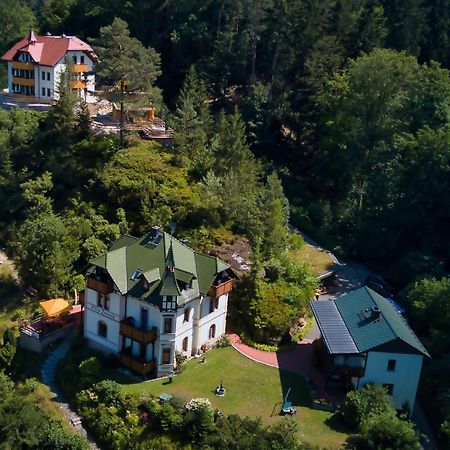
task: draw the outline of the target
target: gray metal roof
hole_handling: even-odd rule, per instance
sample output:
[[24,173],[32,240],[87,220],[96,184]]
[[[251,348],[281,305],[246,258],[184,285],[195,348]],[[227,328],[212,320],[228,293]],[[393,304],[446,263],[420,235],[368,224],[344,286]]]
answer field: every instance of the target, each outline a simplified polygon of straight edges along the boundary
[[324,343],[325,343],[330,354],[355,354],[359,353],[358,349],[349,331],[338,310],[334,301],[312,301],[310,304],[320,330]]

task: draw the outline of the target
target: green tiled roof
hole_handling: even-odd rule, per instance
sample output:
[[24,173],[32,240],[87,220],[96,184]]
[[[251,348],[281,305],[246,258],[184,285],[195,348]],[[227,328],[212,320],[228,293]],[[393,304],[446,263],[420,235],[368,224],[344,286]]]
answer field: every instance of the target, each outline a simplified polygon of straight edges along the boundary
[[[428,353],[403,317],[398,313],[393,305],[386,299],[367,287],[363,287],[348,294],[338,298],[335,303],[344,322],[352,338],[360,352],[376,349],[398,340],[402,341],[407,344],[412,352],[419,352],[429,357]],[[372,312],[373,307],[378,307],[380,311],[380,318],[375,321]]]
[[180,290],[178,286],[177,282],[175,278],[174,273],[167,271],[165,277],[164,277],[160,293],[160,295],[171,296],[176,296],[180,295]]
[[[163,232],[156,241],[154,234],[149,233],[140,239],[129,236],[123,236],[111,245],[107,253],[91,261],[92,265],[105,269],[110,275],[118,289],[123,294],[128,293],[133,296],[156,303],[160,302],[160,295],[180,295],[180,283],[188,283],[193,279],[197,279],[199,287],[199,294],[206,294],[218,273],[231,268],[228,264],[215,257],[201,254],[194,251],[170,235]],[[143,278],[151,285],[149,290],[143,289],[141,278],[132,279],[133,275],[138,270],[142,273]]]
[[128,235],[123,235],[113,243],[110,245],[109,250],[110,251],[129,245],[134,242],[138,240],[138,239],[132,236]]

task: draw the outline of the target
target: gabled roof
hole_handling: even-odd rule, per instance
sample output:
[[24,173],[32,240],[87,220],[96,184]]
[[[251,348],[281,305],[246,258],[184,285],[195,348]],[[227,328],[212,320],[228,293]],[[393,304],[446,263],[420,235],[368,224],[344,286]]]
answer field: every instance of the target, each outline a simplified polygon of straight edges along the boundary
[[[371,350],[390,350],[405,353],[415,353],[430,356],[401,314],[397,312],[394,306],[386,299],[367,287],[363,287],[339,298],[332,302],[311,302],[311,307],[317,320],[326,344],[330,353],[341,353],[333,348],[337,345],[328,345],[326,339],[347,342],[350,336],[359,354]],[[323,308],[319,303],[334,303],[334,308]],[[336,328],[336,323],[342,321],[345,327]],[[330,314],[334,315],[335,321],[331,320]]]
[[[206,294],[217,275],[217,274],[230,268],[227,264],[215,257],[201,254],[194,251],[167,233],[158,233],[150,232],[139,239],[131,236],[123,236],[111,245],[107,253],[91,261],[92,265],[105,269],[111,277],[118,289],[123,294],[128,293],[135,297],[158,303],[161,295],[179,296],[183,285],[194,279],[198,280],[199,294]],[[149,283],[150,289],[146,290],[142,287],[141,278],[143,278]],[[132,275],[138,270],[138,278]]]
[[17,43],[0,58],[5,61],[12,61],[16,59],[19,53],[24,52],[29,53],[33,59],[35,63],[46,66],[54,67],[68,51],[84,51],[93,61],[97,61],[97,57],[91,47],[85,42],[74,36],[40,36],[36,35],[31,31],[26,39],[23,39]]

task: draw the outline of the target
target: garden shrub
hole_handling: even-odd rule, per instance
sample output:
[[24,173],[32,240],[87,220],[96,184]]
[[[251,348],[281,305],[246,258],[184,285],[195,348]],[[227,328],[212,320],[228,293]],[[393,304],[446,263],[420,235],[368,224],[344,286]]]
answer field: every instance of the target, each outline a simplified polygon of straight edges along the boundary
[[217,341],[216,340],[215,347],[220,348],[225,348],[231,346],[231,341],[228,335],[226,334],[225,334],[221,336],[220,337]]
[[3,344],[5,344],[9,343],[16,347],[17,343],[17,340],[13,329],[11,328],[7,328],[4,333],[3,338]]
[[364,418],[361,424],[361,430],[358,435],[350,437],[347,442],[347,448],[356,450],[373,449],[417,450],[422,448],[419,440],[419,436],[411,422],[401,417],[396,417],[395,411],[391,410],[377,414],[372,414]]
[[100,402],[118,407],[122,404],[123,397],[121,391],[121,385],[114,381],[110,380],[104,380],[94,385],[91,391],[97,395]]
[[176,351],[175,354],[175,360],[176,364],[174,370],[175,373],[179,374],[183,372],[185,368],[184,363],[186,362],[187,358],[182,352]]
[[101,364],[99,360],[95,355],[84,360],[80,363],[78,367],[79,371],[79,383],[81,387],[89,387],[98,380],[101,370]]
[[205,438],[213,428],[214,424],[214,412],[212,408],[211,403],[208,398],[194,398],[185,405],[186,413],[184,417],[184,428],[194,442],[199,443],[203,442]]
[[366,384],[362,389],[355,391],[350,391],[346,396],[345,400],[341,406],[340,413],[345,422],[354,430],[359,430],[361,427],[364,419],[371,415],[376,415],[386,413],[393,410],[391,400],[383,387],[372,384]]

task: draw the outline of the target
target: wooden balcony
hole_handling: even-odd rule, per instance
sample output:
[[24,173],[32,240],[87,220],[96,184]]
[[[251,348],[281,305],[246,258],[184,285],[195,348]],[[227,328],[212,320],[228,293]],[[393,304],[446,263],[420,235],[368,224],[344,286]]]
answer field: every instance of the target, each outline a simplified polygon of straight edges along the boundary
[[218,298],[222,295],[229,293],[232,289],[234,280],[230,279],[216,286],[211,286],[208,292],[209,297]]
[[132,370],[140,375],[144,376],[150,374],[154,369],[156,364],[154,359],[150,361],[146,361],[139,358],[131,355],[126,351],[121,351],[119,354],[119,360],[122,365]]
[[35,86],[35,79],[33,78],[27,78],[17,77],[13,77],[13,84],[15,84],[25,86]]
[[83,73],[88,72],[88,68],[87,64],[75,64],[73,67],[72,71],[76,73]]
[[87,85],[85,81],[80,80],[76,80],[71,82],[71,88],[74,89],[82,89],[86,88]]
[[106,282],[99,280],[92,276],[88,276],[86,280],[86,285],[87,287],[104,295],[109,295],[112,291],[113,293],[113,283],[109,282]]
[[26,62],[14,61],[12,63],[12,68],[16,69],[29,70],[34,70],[34,63],[30,62]]
[[149,330],[145,330],[137,327],[133,325],[131,325],[129,319],[125,319],[120,322],[120,334],[133,340],[140,343],[147,344],[156,341],[157,335],[157,328],[155,327]]

